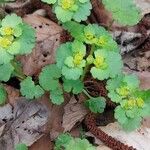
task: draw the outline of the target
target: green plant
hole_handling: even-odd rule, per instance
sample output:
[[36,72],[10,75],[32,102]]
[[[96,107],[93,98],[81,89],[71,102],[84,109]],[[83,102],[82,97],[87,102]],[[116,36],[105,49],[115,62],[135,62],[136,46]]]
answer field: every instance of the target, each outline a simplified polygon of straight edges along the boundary
[[15,147],[15,150],[28,150],[28,148],[25,144],[19,143],[21,144],[17,144]]
[[[108,96],[113,102],[118,104],[115,110],[115,117],[122,126],[126,129],[130,130],[134,129],[139,126],[141,120],[148,112],[146,108],[149,106],[149,103],[144,103],[147,98],[142,98],[142,96],[136,96],[137,91],[144,92],[146,91],[140,91],[139,86],[139,82],[136,76],[132,75],[126,75],[122,74],[123,63],[121,58],[120,51],[117,44],[113,39],[110,33],[103,27],[96,24],[85,24],[77,23],[82,20],[86,20],[86,18],[90,13],[86,13],[91,9],[91,6],[80,10],[80,6],[84,6],[86,3],[90,3],[89,1],[85,1],[61,0],[60,1],[54,0],[41,0],[49,4],[53,4],[53,9],[59,21],[63,22],[62,26],[69,31],[74,40],[60,45],[56,52],[56,65],[49,65],[42,69],[39,78],[39,82],[42,88],[46,91],[50,92],[50,97],[51,101],[55,104],[61,104],[64,100],[63,96],[63,92],[66,92],[76,94],[84,93],[87,97],[85,104],[92,112],[97,113],[101,113],[104,111],[106,104],[106,99],[103,97],[93,97],[89,94],[84,85],[84,78],[91,73],[92,78],[102,81],[107,79],[107,85],[106,87],[109,92]],[[132,0],[123,1],[121,0],[104,0],[102,1],[107,10],[112,12],[113,19],[124,25],[133,25],[137,24],[140,19],[140,13],[139,9],[135,6]],[[131,102],[131,99],[136,102],[137,105],[133,108],[127,105]],[[138,113],[140,114],[133,118],[133,113]],[[80,15],[80,19],[76,17],[76,13]],[[84,12],[81,14],[81,10]],[[147,90],[146,93],[150,93]],[[85,16],[83,18],[82,14]],[[127,110],[130,108],[132,110]]]
[[107,81],[107,86],[106,86],[109,92],[108,95],[109,97],[112,101],[117,103],[118,105],[115,109],[115,117],[125,130],[130,131],[140,127],[140,123],[143,117],[149,116],[150,114],[149,106],[150,104],[150,90],[145,91],[141,91],[139,88],[139,81],[136,75],[120,75],[115,78],[111,79]]
[[[33,48],[35,44],[35,31],[28,25],[22,21],[21,17],[19,17],[15,14],[9,14],[11,15],[7,15],[4,19],[1,20],[0,27],[0,82],[6,82],[13,76],[15,76],[22,80],[25,78],[25,75],[22,73],[20,64],[17,62],[16,57],[18,55],[22,55],[31,53]],[[6,98],[3,96],[7,94],[1,88],[1,94],[3,95],[1,99],[1,104],[5,102]]]
[[64,150],[62,149],[67,150],[96,150],[96,148],[87,141],[89,140],[77,138],[73,138],[71,135],[66,133],[67,134],[63,134],[59,135],[55,143],[55,148],[53,149],[58,150]]
[[92,9],[92,4],[91,6],[90,0],[42,0],[42,1],[47,3],[49,4],[53,4],[53,11],[55,12],[58,19],[59,20],[62,22],[66,22],[71,20],[72,19],[78,22],[86,20],[87,18],[90,14],[90,10]]

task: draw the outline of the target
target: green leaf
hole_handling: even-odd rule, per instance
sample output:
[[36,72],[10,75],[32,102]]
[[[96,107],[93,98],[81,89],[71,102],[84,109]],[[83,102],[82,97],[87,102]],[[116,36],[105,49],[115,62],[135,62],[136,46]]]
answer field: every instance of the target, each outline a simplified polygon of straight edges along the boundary
[[2,20],[1,25],[7,27],[8,26],[15,27],[20,24],[22,24],[22,21],[21,17],[20,17],[15,14],[11,14],[9,15],[8,15]]
[[66,133],[62,134],[60,134],[57,138],[55,142],[55,145],[54,150],[61,150],[63,146],[64,149],[67,145],[68,145],[71,140],[73,140],[73,138],[70,134]]
[[104,58],[104,62],[106,65],[106,67],[101,66],[99,67],[96,66],[92,67],[90,71],[94,79],[95,78],[99,80],[101,80],[108,79],[109,77],[113,78],[117,75],[121,73],[123,65],[123,62],[122,62],[120,54],[117,53],[112,51],[107,51],[103,49],[95,51],[94,53],[96,58],[95,59],[98,57],[102,57]]
[[21,94],[27,98],[28,99],[38,98],[42,96],[44,94],[44,90],[38,85],[34,85],[36,84],[33,82],[31,77],[28,77],[20,83],[21,89],[20,90]]
[[81,68],[70,68],[66,66],[63,66],[62,70],[62,74],[64,75],[67,80],[78,80],[83,73],[83,69]]
[[4,104],[6,101],[7,96],[7,92],[6,91],[2,85],[0,85],[0,105]]
[[64,81],[63,86],[65,91],[69,93],[70,92],[72,91],[74,94],[78,94],[81,93],[84,87],[84,84],[79,80],[65,80],[64,78]]
[[73,138],[70,134],[66,133],[59,135],[57,139],[56,138],[55,146],[54,150],[61,150],[63,149],[68,150],[96,150],[96,146],[95,148],[92,144],[91,145],[87,139]]
[[121,106],[117,106],[115,109],[115,114],[114,115],[115,117],[121,125],[126,123],[128,119],[126,115],[125,111]]
[[22,34],[17,40],[20,44],[20,49],[19,54],[27,54],[31,53],[33,48],[34,48],[35,44],[35,30],[30,26],[24,23],[23,24],[21,27],[22,29]]
[[57,2],[57,0],[41,0],[41,1],[49,4],[53,4]]
[[84,40],[84,31],[85,25],[80,24],[72,21],[70,21],[65,23],[64,22],[63,27],[70,32],[71,36],[75,38],[77,40],[83,42]]
[[28,150],[28,147],[24,144],[18,144],[15,146],[15,150]]
[[61,71],[54,63],[53,65],[49,65],[43,68],[42,71],[39,76],[39,82],[40,84],[43,88],[44,89],[47,91],[54,90],[58,88],[59,86],[59,80],[58,80],[61,76]]
[[6,64],[0,65],[0,81],[4,81],[7,82],[9,80],[14,69],[12,65],[10,63]]
[[88,2],[84,3],[80,4],[82,3],[80,3],[78,11],[73,15],[73,19],[78,22],[84,21],[88,19],[86,18],[90,15],[92,7],[91,2],[88,0]]
[[59,86],[59,88],[50,92],[50,98],[52,103],[57,105],[61,105],[64,101],[63,92],[61,88]]
[[0,65],[9,63],[13,58],[13,56],[11,54],[7,53],[7,52],[4,48],[3,50],[0,46]]
[[106,102],[105,98],[101,97],[96,97],[98,98],[92,98],[86,101],[85,103],[86,107],[87,105],[91,111],[95,113],[102,113],[104,110],[106,105],[105,100]]
[[103,3],[107,10],[111,11],[112,13],[113,18],[119,22],[120,24],[125,25],[133,25],[137,24],[140,20],[141,19],[140,12],[139,10],[133,2],[133,0],[125,0],[127,1],[119,0],[102,0]]
[[64,62],[67,57],[72,55],[71,47],[71,43],[69,42],[68,42],[64,44],[61,44],[59,48],[57,49],[56,53],[56,57],[57,67],[61,69],[63,67],[64,63]]

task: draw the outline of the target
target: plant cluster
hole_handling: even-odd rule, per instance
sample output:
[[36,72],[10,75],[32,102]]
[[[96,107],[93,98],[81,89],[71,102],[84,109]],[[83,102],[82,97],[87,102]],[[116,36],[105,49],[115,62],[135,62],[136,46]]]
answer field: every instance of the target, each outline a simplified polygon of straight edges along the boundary
[[70,134],[66,133],[64,134],[60,134],[56,140],[55,142],[55,146],[54,150],[64,150],[62,149],[69,150],[96,150],[96,148],[91,144],[90,144],[88,140],[79,138],[73,138]]
[[[87,99],[84,104],[94,113],[102,113],[104,110],[106,105],[106,101],[105,97],[93,97],[89,94],[84,85],[84,80],[89,73],[94,79],[102,81],[107,79],[107,83],[106,87],[108,91],[108,96],[112,102],[116,103],[118,105],[115,109],[115,117],[124,129],[131,130],[138,128],[143,117],[150,115],[148,108],[150,105],[150,90],[145,91],[139,90],[139,81],[135,75],[126,75],[122,73],[123,63],[118,46],[109,32],[103,27],[96,24],[92,24],[78,23],[82,21],[85,21],[90,14],[92,7],[90,0],[42,0],[42,1],[53,5],[53,10],[64,28],[72,35],[72,41],[61,44],[56,53],[56,63],[43,67],[39,76],[35,81],[32,77],[24,75],[21,69],[21,64],[16,59],[16,55],[22,55],[31,53],[35,43],[35,31],[28,25],[23,22],[21,18],[14,14],[8,15],[1,21],[0,26],[0,84],[0,104],[4,104],[7,94],[2,85],[2,82],[7,82],[12,77],[17,77],[20,81],[20,91],[23,96],[30,100],[39,98],[46,92],[48,92],[50,99],[53,104],[59,105],[64,102],[64,92],[72,93],[76,95],[82,93],[86,95]],[[135,25],[140,19],[139,11],[133,4],[132,0],[123,1],[121,0],[102,0],[103,3],[107,9],[111,11],[113,18],[124,25]],[[92,146],[85,140],[75,139],[65,135],[64,139],[70,144],[62,145],[68,150],[76,145],[80,148],[82,144],[85,149],[93,150]],[[58,140],[60,143],[63,142]]]

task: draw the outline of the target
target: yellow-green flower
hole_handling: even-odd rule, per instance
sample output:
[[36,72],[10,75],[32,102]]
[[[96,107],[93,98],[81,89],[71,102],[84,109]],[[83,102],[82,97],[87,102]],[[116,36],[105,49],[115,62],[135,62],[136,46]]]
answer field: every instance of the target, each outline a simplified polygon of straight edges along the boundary
[[96,44],[99,46],[103,46],[107,44],[107,37],[105,36],[99,36],[101,37],[97,38],[97,40]]
[[130,91],[128,87],[126,86],[121,86],[121,87],[116,89],[117,93],[121,96],[123,97],[127,97],[129,95]]
[[75,66],[79,66],[80,65],[82,61],[84,56],[83,53],[79,52],[75,54],[73,58],[73,62]]
[[1,31],[5,34],[3,35],[9,36],[14,34],[14,29],[11,27],[5,27],[1,29],[3,30]]
[[96,57],[93,63],[97,69],[98,68],[104,69],[108,66],[107,65],[105,61],[105,58],[102,56],[96,56]]
[[137,98],[136,101],[138,107],[142,108],[144,105],[144,100],[141,98]]
[[61,6],[63,9],[68,10],[74,5],[75,1],[73,0],[62,0],[61,2]]
[[5,37],[0,37],[0,47],[5,48],[7,49],[10,45],[11,47],[12,41]]

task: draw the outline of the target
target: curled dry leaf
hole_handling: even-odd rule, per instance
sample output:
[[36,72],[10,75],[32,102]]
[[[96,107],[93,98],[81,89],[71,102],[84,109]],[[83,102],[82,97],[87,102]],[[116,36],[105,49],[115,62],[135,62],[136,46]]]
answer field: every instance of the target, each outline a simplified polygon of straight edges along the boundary
[[55,54],[57,47],[61,44],[61,40],[64,33],[63,29],[55,23],[41,16],[37,15],[29,15],[24,18],[24,21],[32,26],[36,31],[36,38],[37,36],[36,43],[36,47],[34,48],[32,53],[26,56],[22,56],[20,59],[23,65],[23,72],[27,75],[37,75],[41,70],[41,68],[48,64],[51,64],[55,62]]
[[18,144],[19,143],[24,143],[28,146],[30,146],[32,144],[42,136],[43,136],[44,130],[45,129],[44,126],[47,122],[48,114],[48,110],[45,106],[40,103],[36,101],[29,101],[23,98],[19,98],[19,99],[13,107],[9,104],[6,105],[0,108],[0,130],[5,124],[5,128],[4,128],[0,137],[0,146],[1,150],[14,150],[14,145]]
[[76,97],[72,97],[69,103],[64,107],[65,111],[63,117],[63,121],[62,125],[64,129],[64,132],[70,131],[74,126],[77,122],[81,122],[84,118],[85,116],[88,112],[88,110],[84,107],[83,103],[78,103],[75,98]]

